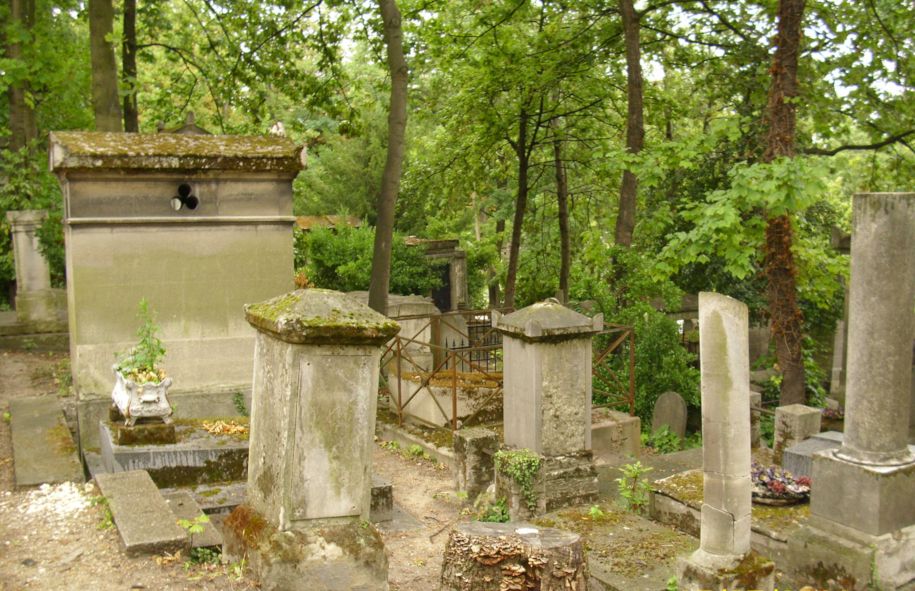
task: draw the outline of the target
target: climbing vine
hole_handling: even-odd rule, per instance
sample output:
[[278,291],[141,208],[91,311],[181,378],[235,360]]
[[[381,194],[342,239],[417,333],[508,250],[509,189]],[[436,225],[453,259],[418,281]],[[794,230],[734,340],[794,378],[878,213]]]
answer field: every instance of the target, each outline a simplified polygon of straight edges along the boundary
[[519,449],[515,450],[500,450],[494,456],[496,470],[512,478],[520,488],[528,508],[531,511],[536,511],[538,498],[537,492],[534,488],[535,477],[539,472],[541,464],[541,457],[533,451],[526,449]]

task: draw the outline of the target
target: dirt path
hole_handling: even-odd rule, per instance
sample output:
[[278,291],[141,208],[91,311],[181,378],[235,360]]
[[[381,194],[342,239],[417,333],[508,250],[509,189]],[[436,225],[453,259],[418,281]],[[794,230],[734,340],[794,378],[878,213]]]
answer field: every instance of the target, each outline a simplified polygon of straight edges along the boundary
[[[0,419],[0,591],[27,589],[55,590],[88,589],[104,591],[143,589],[172,591],[183,590],[229,590],[256,589],[258,584],[249,576],[239,576],[239,569],[230,565],[185,565],[186,558],[152,557],[127,558],[120,550],[116,530],[105,524],[103,507],[91,505],[97,493],[92,485],[65,484],[29,491],[15,491],[9,422]],[[408,526],[386,530],[384,536],[389,558],[389,579],[392,591],[426,591],[437,588],[442,550],[448,534],[447,528],[430,541],[431,536],[460,517],[460,505],[451,492],[451,474],[431,462],[378,447],[374,457],[376,472],[393,483],[396,502],[413,517]],[[0,356],[0,413],[8,412],[10,398],[59,394],[54,372],[67,358],[62,354],[3,352]]]

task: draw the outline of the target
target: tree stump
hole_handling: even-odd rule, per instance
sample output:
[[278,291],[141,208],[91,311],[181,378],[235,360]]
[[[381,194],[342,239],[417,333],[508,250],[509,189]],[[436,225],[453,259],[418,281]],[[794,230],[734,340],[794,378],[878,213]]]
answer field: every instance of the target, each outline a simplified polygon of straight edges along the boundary
[[441,581],[441,591],[587,591],[588,575],[584,547],[579,535],[552,528],[540,528],[524,523],[499,524],[495,523],[471,522],[459,525],[451,533],[444,554]]

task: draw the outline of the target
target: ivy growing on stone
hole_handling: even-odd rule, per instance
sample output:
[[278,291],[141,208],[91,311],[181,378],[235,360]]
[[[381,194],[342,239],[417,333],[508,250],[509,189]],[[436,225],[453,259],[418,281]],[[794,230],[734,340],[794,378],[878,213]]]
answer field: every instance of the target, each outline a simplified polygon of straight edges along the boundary
[[500,450],[494,455],[496,471],[512,478],[520,488],[529,511],[535,511],[537,506],[538,498],[537,492],[534,487],[535,478],[541,467],[541,457],[533,451],[526,449],[519,449],[515,450]]

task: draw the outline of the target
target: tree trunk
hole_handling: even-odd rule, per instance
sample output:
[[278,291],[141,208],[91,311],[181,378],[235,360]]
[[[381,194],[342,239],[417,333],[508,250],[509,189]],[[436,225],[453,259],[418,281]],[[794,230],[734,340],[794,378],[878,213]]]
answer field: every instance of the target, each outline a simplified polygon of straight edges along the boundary
[[519,127],[517,143],[514,145],[518,160],[518,184],[509,254],[508,268],[506,278],[504,306],[512,309],[515,304],[515,286],[517,275],[518,262],[523,221],[526,209],[528,190],[529,154],[527,150],[527,129],[529,116],[526,110],[522,107],[519,118]]
[[517,534],[518,524],[471,522],[458,525],[451,533],[444,552],[440,587],[441,591],[489,591],[537,589],[543,591],[587,591],[588,581],[583,542],[578,534],[551,528],[531,528],[535,531],[525,535]]
[[395,0],[377,0],[383,21],[384,38],[387,46],[387,57],[391,80],[391,95],[388,122],[388,151],[378,201],[378,209],[369,295],[369,307],[385,315],[389,289],[395,204],[399,189],[405,142],[405,131],[407,119],[407,93],[408,71],[404,55],[401,16]]
[[[789,215],[767,216],[765,262],[765,270],[768,282],[767,295],[777,359],[783,375],[780,396],[780,405],[806,402],[805,380],[802,352],[802,316],[796,301],[796,267],[792,252],[792,225]],[[772,68],[772,77],[766,113],[767,123],[766,148],[762,159],[768,163],[779,157],[793,157],[795,152],[796,112],[794,100],[798,95],[798,59],[801,37],[801,26],[805,0],[780,0],[778,11],[778,32]]]
[[[37,136],[37,124],[35,114],[27,99],[30,89],[28,77],[22,80],[13,82],[8,89],[9,117],[10,138],[8,146],[11,152],[15,152],[31,146],[33,141]],[[29,33],[29,40],[35,19],[35,0],[10,0],[9,4],[10,16],[10,24],[17,25]],[[8,43],[6,47],[6,55],[11,60],[27,60],[22,43]]]
[[112,33],[114,13],[112,0],[89,0],[88,7],[90,31],[90,53],[92,73],[92,101],[96,130],[117,132],[122,130],[121,112],[117,81],[117,71],[113,44],[108,40]]
[[569,280],[571,261],[571,252],[570,229],[568,199],[568,183],[564,163],[562,158],[561,141],[558,135],[559,127],[558,121],[554,120],[552,124],[555,134],[553,143],[554,153],[554,164],[556,179],[560,241],[561,260],[559,278],[559,288],[562,304],[568,303],[569,297]]
[[[642,76],[640,62],[639,17],[634,8],[633,0],[620,0],[626,50],[628,107],[627,124],[627,151],[632,154],[637,154],[642,150],[644,142]],[[616,222],[615,237],[616,244],[628,247],[632,244],[635,219],[638,178],[628,167],[623,174],[619,199],[619,208]]]
[[137,101],[137,71],[136,54],[137,50],[136,29],[136,21],[137,11],[136,0],[124,0],[122,62],[123,69],[122,78],[125,87],[128,91],[123,100],[124,130],[128,132],[139,132]]
[[[495,269],[490,269],[488,273],[489,288],[488,292],[489,308],[498,308],[501,306],[500,297],[499,278]],[[496,222],[497,246],[497,250],[501,261],[503,246],[503,239],[505,228],[505,219],[498,219]]]

